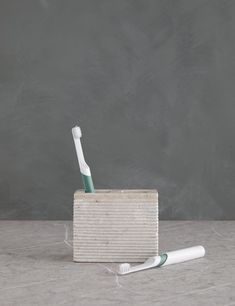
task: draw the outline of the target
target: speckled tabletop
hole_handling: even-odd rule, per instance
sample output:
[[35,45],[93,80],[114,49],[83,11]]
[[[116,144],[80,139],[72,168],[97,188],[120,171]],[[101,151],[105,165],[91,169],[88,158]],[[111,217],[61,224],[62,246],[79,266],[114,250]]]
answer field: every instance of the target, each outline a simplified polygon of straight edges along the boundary
[[65,305],[69,306],[76,305],[83,306],[102,305],[188,305],[218,305],[222,306],[235,305],[235,221],[160,221],[160,251],[168,251],[200,244],[206,248],[206,257],[201,259],[161,268],[157,268],[125,276],[118,276],[115,272],[118,266],[117,264],[102,264],[72,263],[72,222],[64,221],[0,221],[0,305],[28,306],[41,305]]

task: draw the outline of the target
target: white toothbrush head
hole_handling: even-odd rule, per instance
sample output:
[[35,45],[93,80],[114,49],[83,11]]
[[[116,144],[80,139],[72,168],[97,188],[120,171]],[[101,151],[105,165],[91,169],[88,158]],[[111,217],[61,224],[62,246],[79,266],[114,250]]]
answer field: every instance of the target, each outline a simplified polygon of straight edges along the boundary
[[81,128],[78,126],[76,126],[72,128],[72,133],[74,138],[76,139],[77,138],[81,138],[82,136]]
[[129,263],[124,263],[119,265],[119,269],[118,273],[121,274],[125,274],[129,272],[130,268],[131,267]]

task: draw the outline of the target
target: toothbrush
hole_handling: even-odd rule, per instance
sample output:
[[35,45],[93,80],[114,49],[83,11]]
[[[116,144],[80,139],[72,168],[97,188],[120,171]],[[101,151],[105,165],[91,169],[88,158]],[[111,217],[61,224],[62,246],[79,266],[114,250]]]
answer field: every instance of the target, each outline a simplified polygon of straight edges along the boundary
[[82,148],[81,142],[80,138],[82,137],[82,133],[80,127],[76,126],[72,128],[72,133],[75,145],[77,156],[81,174],[84,187],[86,193],[93,193],[95,192],[93,183],[90,169],[86,162],[85,161]]
[[148,258],[144,263],[136,266],[131,267],[130,264],[126,263],[119,265],[119,269],[118,274],[123,275],[151,268],[164,266],[172,264],[179,263],[183,262],[202,257],[205,255],[205,250],[203,246],[196,246],[188,248],[187,248],[165,253],[159,256],[156,256]]

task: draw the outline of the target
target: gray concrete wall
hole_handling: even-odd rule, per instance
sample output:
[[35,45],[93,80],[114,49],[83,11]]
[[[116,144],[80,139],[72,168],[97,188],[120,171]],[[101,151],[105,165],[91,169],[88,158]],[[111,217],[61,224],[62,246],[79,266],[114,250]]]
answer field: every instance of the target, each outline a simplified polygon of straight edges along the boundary
[[211,0],[134,1],[114,0],[37,0],[0,0],[0,219],[70,219],[72,215],[72,202],[74,190],[82,187],[70,129],[78,122],[81,126],[84,134],[83,142],[86,158],[91,167],[96,188],[157,188],[160,195],[160,218],[165,219],[231,219],[235,217],[234,165],[235,153],[234,135],[235,131],[235,34],[235,1]]

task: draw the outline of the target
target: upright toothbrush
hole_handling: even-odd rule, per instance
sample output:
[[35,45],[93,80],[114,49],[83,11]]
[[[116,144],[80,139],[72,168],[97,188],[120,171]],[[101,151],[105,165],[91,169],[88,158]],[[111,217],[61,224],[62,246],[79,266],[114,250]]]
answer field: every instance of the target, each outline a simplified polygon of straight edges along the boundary
[[76,126],[72,128],[72,133],[75,145],[77,156],[81,174],[84,187],[86,193],[94,193],[95,191],[92,179],[91,172],[89,167],[85,161],[82,148],[81,142],[80,138],[82,137],[82,133],[80,127]]

